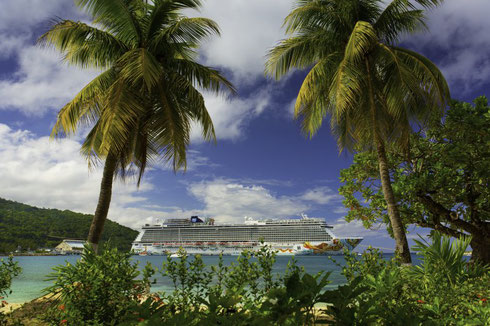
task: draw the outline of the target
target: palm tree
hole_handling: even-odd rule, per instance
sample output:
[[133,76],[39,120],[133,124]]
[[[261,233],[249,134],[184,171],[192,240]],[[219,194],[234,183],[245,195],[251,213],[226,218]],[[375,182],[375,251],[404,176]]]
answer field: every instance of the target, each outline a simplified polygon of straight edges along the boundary
[[295,7],[285,20],[286,32],[290,37],[283,40],[269,52],[265,71],[278,79],[288,73],[291,68],[310,69],[298,93],[295,108],[295,117],[300,118],[302,131],[311,138],[317,132],[326,116],[330,116],[331,128],[338,141],[339,149],[376,149],[378,158],[380,177],[397,251],[404,263],[412,263],[405,231],[393,193],[386,157],[386,146],[392,144],[408,146],[409,135],[415,122],[423,123],[433,116],[440,116],[449,98],[449,90],[443,75],[431,61],[416,52],[397,46],[400,35],[413,32],[424,26],[424,10],[437,6],[443,0],[394,0],[385,6],[383,0],[298,0]]
[[156,0],[149,2],[142,0],[75,0],[76,4],[92,18],[92,25],[68,20],[57,21],[39,40],[40,44],[52,46],[62,53],[66,62],[84,68],[96,68],[103,71],[60,110],[52,134],[53,138],[75,133],[82,126],[91,128],[82,146],[82,153],[89,159],[89,165],[105,159],[99,199],[87,240],[97,250],[109,208],[112,194],[112,182],[116,175],[124,177],[138,172],[138,186],[148,163],[161,159],[172,164],[174,171],[186,168],[186,150],[190,141],[191,121],[196,122],[202,126],[203,137],[207,140],[215,140],[214,128],[199,88],[219,93],[226,89],[234,92],[233,86],[218,71],[195,62],[201,41],[213,34],[219,34],[219,28],[214,21],[204,18],[189,18],[182,15],[181,10],[201,8],[201,0]]

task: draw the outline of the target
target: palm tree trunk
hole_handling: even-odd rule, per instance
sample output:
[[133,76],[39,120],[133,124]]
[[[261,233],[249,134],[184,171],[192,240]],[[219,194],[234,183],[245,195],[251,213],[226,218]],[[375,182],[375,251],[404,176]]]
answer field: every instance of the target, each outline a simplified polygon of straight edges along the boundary
[[387,210],[396,244],[396,251],[400,257],[403,264],[411,264],[411,256],[406,235],[393,192],[391,182],[384,143],[379,136],[376,139],[376,144],[382,188],[385,200],[387,203]]
[[99,241],[100,241],[103,229],[107,216],[111,200],[112,192],[112,187],[117,161],[115,154],[109,153],[106,159],[104,167],[100,190],[99,199],[91,226],[89,232],[87,241],[91,244],[94,251],[97,252]]
[[393,192],[388,166],[384,142],[377,129],[376,109],[374,88],[372,78],[371,65],[367,57],[365,58],[366,70],[368,82],[369,99],[371,108],[371,115],[373,130],[373,138],[377,151],[380,175],[383,193],[388,206],[387,209],[396,244],[396,251],[399,256],[403,264],[411,264],[411,258],[408,243],[403,225]]

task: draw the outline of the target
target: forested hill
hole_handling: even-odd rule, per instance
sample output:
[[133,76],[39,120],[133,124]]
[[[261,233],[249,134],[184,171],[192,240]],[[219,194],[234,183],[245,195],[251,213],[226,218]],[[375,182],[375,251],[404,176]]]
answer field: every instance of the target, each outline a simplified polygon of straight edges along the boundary
[[[63,239],[86,239],[92,219],[92,215],[78,213],[67,210],[62,211],[55,209],[51,209],[39,208],[0,198],[0,253],[6,253],[14,251],[19,245],[24,249],[30,248],[32,250],[45,247],[54,247],[60,243]],[[109,220],[105,223],[102,241],[110,240],[111,244],[123,250],[129,250],[131,246],[131,242],[136,238],[138,232],[129,228]]]

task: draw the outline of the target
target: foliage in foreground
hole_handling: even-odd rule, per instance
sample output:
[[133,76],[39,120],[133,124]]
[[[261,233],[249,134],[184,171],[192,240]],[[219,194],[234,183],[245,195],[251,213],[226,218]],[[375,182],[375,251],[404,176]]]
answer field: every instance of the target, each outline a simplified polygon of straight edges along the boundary
[[167,257],[159,272],[173,282],[174,290],[168,293],[154,294],[142,297],[154,270],[147,265],[142,281],[134,281],[138,274],[136,263],[130,263],[129,255],[107,248],[99,257],[87,249],[83,260],[74,265],[56,267],[55,284],[50,291],[60,291],[61,296],[48,315],[53,324],[63,323],[81,325],[314,325],[322,324],[349,325],[487,325],[490,321],[490,309],[486,301],[490,294],[487,286],[490,282],[489,267],[466,262],[463,253],[469,242],[453,242],[436,233],[430,243],[418,240],[416,249],[423,258],[418,266],[402,267],[396,259],[384,260],[381,251],[370,248],[359,257],[353,253],[345,252],[346,263],[341,267],[347,283],[335,289],[327,288],[330,272],[321,272],[315,275],[308,274],[292,260],[283,275],[273,275],[272,270],[276,255],[267,247],[257,252],[245,252],[227,267],[221,257],[217,266],[206,267],[199,255],[190,257],[182,250],[179,258]]
[[[11,284],[13,278],[17,276],[21,273],[21,269],[16,262],[13,261],[13,257],[11,256],[6,259],[0,259],[0,308],[6,305],[6,301],[3,300],[5,296],[9,295],[12,291],[10,289]],[[0,311],[0,325],[2,325],[4,321],[4,315]]]
[[330,272],[321,272],[315,275],[308,274],[292,259],[283,275],[273,275],[272,270],[276,255],[267,247],[257,252],[245,252],[227,267],[221,257],[217,266],[206,267],[201,256],[188,257],[183,250],[178,258],[167,257],[159,272],[173,282],[174,290],[168,293],[146,294],[155,268],[146,265],[141,276],[136,262],[131,262],[129,254],[106,248],[98,257],[88,247],[81,260],[73,265],[57,266],[52,277],[55,285],[48,290],[59,294],[43,318],[52,325],[261,325],[490,325],[490,308],[488,304],[490,277],[489,267],[467,262],[463,254],[469,242],[452,241],[436,232],[431,243],[418,240],[416,248],[422,260],[418,266],[401,266],[398,259],[385,260],[380,251],[370,248],[360,256],[346,251],[341,273],[346,277],[346,283],[334,289],[328,288]]
[[342,268],[342,274],[346,276],[348,284],[340,287],[349,290],[357,281],[363,289],[351,302],[343,307],[334,303],[334,309],[350,318],[350,323],[339,323],[347,325],[362,325],[366,324],[381,325],[488,325],[490,321],[490,308],[487,304],[487,299],[490,295],[489,285],[490,281],[489,268],[475,263],[468,263],[463,254],[468,245],[468,241],[464,242],[455,241],[451,243],[448,237],[435,233],[430,244],[424,241],[417,241],[415,249],[421,257],[421,264],[411,267],[401,267],[395,258],[388,261],[382,259],[382,254],[379,250],[370,248],[364,252],[360,258],[353,253],[345,252],[346,263]]
[[21,269],[18,265],[18,263],[13,261],[13,257],[9,256],[6,260],[4,259],[0,259],[0,298],[11,293],[10,287],[13,278],[17,276],[21,273]]
[[[148,265],[144,268],[142,273],[138,270],[138,263],[130,260],[131,254],[106,247],[99,256],[87,245],[82,256],[75,264],[60,265],[54,268],[55,272],[49,275],[49,280],[53,281],[53,286],[47,288],[46,292],[55,294],[56,298],[47,316],[48,321],[57,326],[60,322],[72,325],[114,325],[124,316],[131,305],[139,300],[149,289],[149,279],[153,274],[153,269]],[[142,280],[136,279],[142,274]]]

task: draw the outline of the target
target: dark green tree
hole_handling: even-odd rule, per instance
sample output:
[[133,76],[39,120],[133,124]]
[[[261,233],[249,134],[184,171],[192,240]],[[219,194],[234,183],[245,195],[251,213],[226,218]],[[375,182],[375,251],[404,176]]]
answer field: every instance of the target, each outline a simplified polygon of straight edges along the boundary
[[[93,219],[93,215],[83,214],[65,210],[39,208],[7,200],[0,198],[0,255],[16,251],[20,245],[21,250],[36,250],[40,248],[53,248],[59,244],[63,239],[82,239],[86,237]],[[121,225],[112,221],[108,220],[105,225],[101,243],[109,241],[110,245],[116,247],[122,251],[129,251],[134,240],[138,232],[130,228]]]
[[290,37],[282,41],[270,51],[266,71],[279,79],[294,68],[310,69],[299,91],[295,108],[295,117],[302,119],[302,131],[311,137],[318,131],[325,117],[329,116],[333,133],[337,137],[340,150],[357,148],[374,149],[377,153],[383,193],[388,206],[388,213],[398,253],[404,263],[412,263],[404,228],[391,184],[387,166],[386,145],[397,143],[407,146],[414,122],[424,122],[429,115],[440,115],[450,97],[446,81],[436,66],[422,55],[397,45],[400,35],[413,32],[424,26],[424,9],[432,8],[440,4],[442,0],[392,0],[387,4],[381,0],[298,0],[294,9],[285,19],[286,31]]
[[217,71],[196,62],[198,45],[208,36],[219,33],[219,28],[214,21],[204,18],[189,18],[181,14],[183,10],[198,10],[201,5],[201,0],[75,0],[76,4],[90,16],[93,25],[62,19],[40,38],[40,42],[54,47],[62,53],[66,62],[84,68],[97,68],[104,71],[86,86],[68,103],[60,110],[52,136],[62,136],[76,132],[80,126],[91,128],[82,146],[82,153],[92,161],[105,160],[98,203],[87,240],[97,249],[111,202],[113,178],[118,174],[123,177],[132,171],[138,171],[138,185],[148,163],[161,158],[166,162],[170,162],[174,170],[186,169],[186,151],[190,141],[190,130],[193,121],[202,126],[204,140],[215,140],[214,127],[199,89],[221,92],[224,87],[234,92],[233,86]]
[[[412,224],[433,229],[450,236],[459,238],[471,235],[472,258],[490,264],[490,109],[486,97],[478,97],[473,104],[454,101],[439,125],[412,136],[410,150],[408,155],[392,148],[388,153],[389,169],[394,192],[404,225]],[[377,166],[377,156],[371,152],[363,152],[355,155],[354,162],[349,168],[341,171],[341,180],[345,184],[339,189],[344,198],[344,203],[350,210],[346,217],[349,221],[355,219],[362,220],[368,228],[374,222],[388,222],[387,206],[382,193]]]

